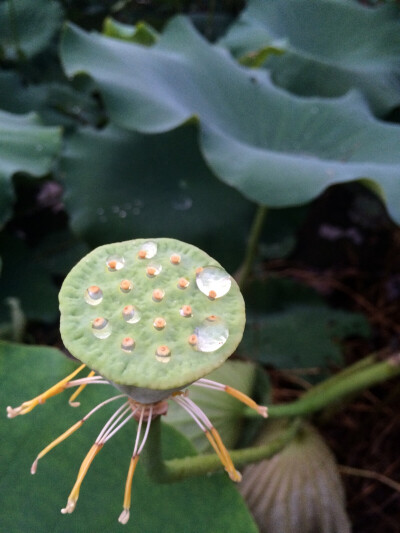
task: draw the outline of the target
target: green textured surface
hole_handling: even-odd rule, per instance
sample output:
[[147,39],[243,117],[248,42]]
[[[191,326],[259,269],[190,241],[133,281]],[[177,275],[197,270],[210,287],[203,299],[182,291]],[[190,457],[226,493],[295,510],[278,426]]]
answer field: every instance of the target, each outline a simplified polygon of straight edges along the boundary
[[[120,384],[162,390],[180,387],[199,379],[221,365],[234,351],[242,337],[245,319],[243,298],[234,279],[228,293],[212,301],[196,287],[196,267],[221,266],[215,260],[194,246],[176,240],[163,239],[141,239],[106,245],[98,248],[83,258],[72,270],[67,277],[60,292],[61,332],[65,344],[72,354],[108,379]],[[215,315],[224,321],[230,332],[224,345],[212,352],[200,352],[189,344],[188,338],[209,315]],[[96,317],[107,318],[112,329],[111,335],[105,339],[98,339],[93,334],[91,324]],[[103,301],[95,307],[85,302],[84,296],[86,289],[94,284],[103,290]],[[127,304],[137,307],[141,315],[140,321],[134,324],[126,323],[121,312]],[[149,241],[157,243],[158,247],[156,256],[150,259],[138,259],[138,253],[144,243]],[[116,271],[109,271],[106,264],[108,258],[113,255],[122,256],[126,262],[123,269]],[[159,362],[155,356],[156,348],[166,344],[172,352],[168,363]],[[125,336],[134,337],[136,346],[130,354],[121,350],[121,341]],[[157,277],[149,278],[146,273],[147,266],[153,264],[162,265],[162,271]],[[133,290],[129,293],[121,293],[119,286],[123,279],[133,281]],[[166,327],[158,332],[152,324],[157,316],[166,319]],[[160,302],[155,302],[152,297],[153,289],[165,290],[165,298]],[[181,317],[180,308],[184,305],[191,305],[192,317]],[[186,289],[177,288],[177,282],[182,276],[191,282]],[[169,257],[174,253],[182,255],[180,265],[172,265]]]

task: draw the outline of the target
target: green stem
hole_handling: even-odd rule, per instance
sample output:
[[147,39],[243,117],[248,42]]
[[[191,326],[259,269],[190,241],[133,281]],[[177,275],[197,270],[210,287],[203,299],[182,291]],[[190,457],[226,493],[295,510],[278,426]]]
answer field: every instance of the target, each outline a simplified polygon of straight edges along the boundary
[[400,365],[388,360],[371,364],[374,357],[370,356],[352,367],[349,368],[313,388],[296,401],[288,404],[276,405],[269,406],[269,417],[273,418],[307,416],[330,405],[339,403],[349,396],[393,377],[400,375]]
[[236,277],[239,287],[242,288],[246,282],[251,271],[256,255],[262,229],[268,209],[266,206],[258,206],[254,220],[251,228],[247,247],[245,257]]
[[[205,454],[163,461],[161,451],[161,426],[160,417],[153,421],[150,433],[143,452],[143,458],[149,474],[152,479],[161,483],[180,481],[189,477],[202,475],[224,469],[216,454]],[[295,437],[300,427],[301,423],[301,419],[295,419],[281,435],[269,443],[261,446],[246,448],[229,452],[232,459],[236,467],[242,467],[247,464],[265,459],[270,458],[280,451]]]

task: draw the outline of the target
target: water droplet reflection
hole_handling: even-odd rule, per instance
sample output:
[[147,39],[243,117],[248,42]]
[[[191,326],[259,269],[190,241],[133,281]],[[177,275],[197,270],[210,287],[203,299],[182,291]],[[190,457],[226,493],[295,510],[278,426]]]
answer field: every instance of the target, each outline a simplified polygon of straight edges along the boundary
[[132,305],[127,305],[123,308],[122,315],[124,319],[127,323],[132,324],[139,322],[139,321],[141,317],[140,313],[136,307]]
[[124,266],[125,262],[124,258],[120,256],[113,255],[108,257],[106,263],[109,271],[116,271],[121,270]]
[[229,292],[232,283],[231,278],[227,272],[221,268],[216,266],[210,266],[203,268],[196,273],[196,284],[200,291],[209,297],[213,299],[222,297]]
[[157,251],[158,247],[156,243],[152,241],[146,241],[141,247],[138,254],[140,258],[145,259],[143,258],[149,259],[153,258],[157,253]]
[[194,330],[193,339],[195,335],[197,340],[196,345],[197,350],[208,353],[216,351],[225,344],[229,336],[229,330],[223,319],[214,315],[209,316]]
[[102,317],[98,317],[92,321],[92,332],[95,337],[100,339],[104,339],[108,338],[111,334],[112,329],[110,324],[108,320]]
[[93,306],[95,306],[101,303],[103,299],[103,293],[99,287],[93,285],[86,290],[84,297],[85,301],[89,304]]

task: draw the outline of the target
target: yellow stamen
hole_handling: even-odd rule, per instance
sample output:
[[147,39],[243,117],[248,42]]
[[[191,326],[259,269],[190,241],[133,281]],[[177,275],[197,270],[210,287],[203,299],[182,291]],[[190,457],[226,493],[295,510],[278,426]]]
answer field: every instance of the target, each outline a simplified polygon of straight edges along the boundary
[[211,429],[212,436],[214,437],[217,447],[218,447],[223,458],[223,463],[228,474],[232,481],[236,482],[240,482],[242,478],[241,474],[235,468],[232,461],[230,456],[221,439],[219,434],[213,426]]
[[131,459],[127,477],[126,481],[124,497],[123,505],[123,509],[124,509],[119,518],[119,522],[125,524],[128,522],[130,513],[129,514],[129,510],[131,505],[131,492],[133,476],[136,468],[137,463],[139,459],[139,455],[134,456],[136,457],[131,457]]
[[[80,404],[80,402],[76,402],[74,401],[77,397],[83,390],[87,385],[88,384],[81,384],[77,389],[71,396],[69,399],[69,402],[70,406],[74,407],[78,407]],[[95,375],[95,371],[91,371],[88,375],[87,377],[91,377]]]
[[79,495],[80,487],[94,458],[101,449],[103,445],[95,443],[91,448],[82,463],[78,473],[77,479],[73,488],[68,498],[67,506],[60,511],[64,514],[72,513],[75,508]]
[[83,364],[65,378],[59,382],[43,393],[36,397],[31,400],[24,402],[18,408],[7,407],[7,413],[8,418],[12,418],[16,416],[25,414],[29,412],[34,409],[37,405],[45,403],[47,399],[60,393],[64,391],[68,382],[80,372],[87,365]]
[[83,425],[84,421],[83,419],[76,423],[72,426],[43,449],[38,455],[31,468],[31,473],[34,474],[36,473],[38,460],[45,456],[46,454],[63,441]]
[[229,386],[225,386],[225,391],[229,394],[256,411],[266,419],[268,415],[268,411],[267,407],[258,405],[255,401],[243,393]]

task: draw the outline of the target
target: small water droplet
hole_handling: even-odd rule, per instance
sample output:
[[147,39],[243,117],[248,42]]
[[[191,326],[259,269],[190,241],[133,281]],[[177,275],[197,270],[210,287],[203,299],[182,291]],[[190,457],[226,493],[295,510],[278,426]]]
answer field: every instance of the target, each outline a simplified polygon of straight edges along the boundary
[[196,273],[196,282],[197,286],[202,293],[213,299],[221,297],[229,292],[232,283],[231,278],[227,272],[221,268],[216,266],[208,266],[210,267],[205,267]]
[[121,349],[126,352],[128,353],[132,352],[135,346],[135,340],[131,337],[126,337],[122,340],[121,345]]
[[84,298],[87,303],[93,306],[95,306],[101,303],[103,299],[103,293],[99,287],[97,286],[90,286],[85,292]]
[[178,265],[181,261],[181,256],[179,254],[175,254],[175,253],[170,256],[170,260],[171,264],[176,265]]
[[120,284],[120,288],[121,292],[125,293],[129,293],[133,288],[133,285],[132,281],[128,280],[123,280]]
[[[224,345],[229,336],[229,330],[225,323],[221,318],[214,315],[211,315],[204,320],[199,326],[195,328],[193,335],[197,337],[196,347],[199,351],[208,353],[209,352],[214,352]],[[190,343],[190,338],[194,338],[192,335],[189,339]]]
[[154,257],[157,253],[157,251],[158,247],[156,243],[152,241],[148,241],[143,244],[140,249],[138,254],[139,258],[146,259],[150,259]]
[[152,263],[153,264],[148,265],[146,269],[146,273],[148,277],[152,278],[158,276],[162,270],[162,266],[160,264],[156,264]]
[[162,363],[167,363],[170,361],[171,357],[171,352],[167,345],[161,345],[156,349],[156,353],[155,353],[157,361],[161,362]]
[[132,305],[128,305],[123,308],[122,315],[124,319],[127,323],[132,324],[139,322],[139,321],[141,317],[140,313],[136,307]]
[[124,266],[125,262],[124,258],[120,256],[113,255],[108,257],[106,263],[109,271],[116,271],[121,270]]
[[112,329],[110,324],[108,320],[102,317],[98,317],[92,321],[92,332],[95,337],[100,339],[104,339],[108,338],[111,334]]
[[188,210],[192,207],[193,203],[193,199],[187,196],[177,196],[179,197],[172,202],[172,207],[176,210],[180,211],[184,211]]

